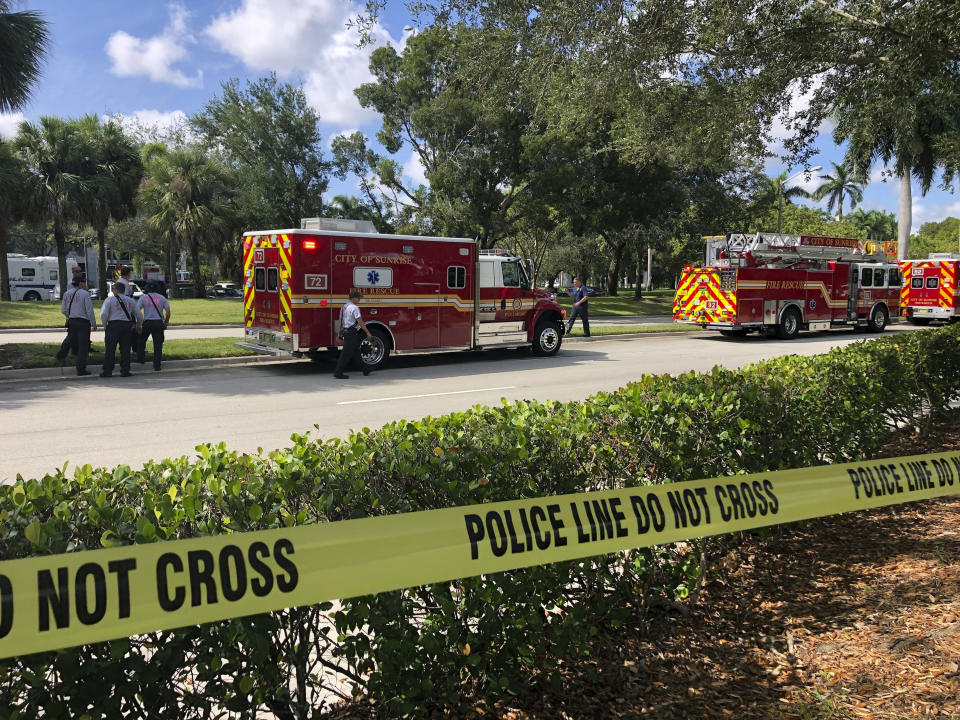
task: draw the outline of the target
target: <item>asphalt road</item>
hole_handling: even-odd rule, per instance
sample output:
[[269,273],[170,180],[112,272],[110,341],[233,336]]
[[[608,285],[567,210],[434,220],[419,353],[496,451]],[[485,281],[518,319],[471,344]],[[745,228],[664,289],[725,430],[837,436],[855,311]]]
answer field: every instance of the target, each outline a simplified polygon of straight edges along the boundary
[[[715,364],[733,367],[782,354],[816,354],[872,336],[843,331],[802,335],[791,343],[754,337],[727,339],[716,333],[660,334],[565,344],[556,358],[538,358],[517,350],[394,357],[386,369],[365,378],[356,371],[347,382],[331,378],[332,364],[314,364],[306,360],[155,374],[141,371],[130,378],[76,378],[26,381],[0,385],[0,482],[8,482],[18,474],[36,477],[69,463],[113,466],[123,462],[137,468],[150,459],[192,454],[197,443],[225,441],[228,447],[245,451],[270,450],[288,445],[290,434],[309,432],[323,438],[344,436],[353,428],[375,428],[394,419],[416,419],[507,399],[582,400],[601,390],[613,390],[647,373],[674,373],[709,370]],[[894,326],[890,332],[912,331],[908,326]]]

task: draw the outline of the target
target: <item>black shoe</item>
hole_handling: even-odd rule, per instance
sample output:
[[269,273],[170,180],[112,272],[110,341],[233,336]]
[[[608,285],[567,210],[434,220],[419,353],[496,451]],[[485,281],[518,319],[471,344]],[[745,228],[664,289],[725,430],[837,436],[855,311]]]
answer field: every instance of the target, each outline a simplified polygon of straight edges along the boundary
[[333,375],[335,379],[349,379],[349,376],[346,375],[341,373],[337,373]]
[[132,376],[132,373],[130,372],[121,372],[121,377],[128,377]]
[[112,377],[112,373],[108,373],[102,372],[99,375],[99,377],[104,378],[108,378]]
[[78,370],[77,373],[78,376],[86,376],[91,374],[91,372],[87,370],[83,369],[85,370]]
[[99,351],[99,350],[92,346],[91,346],[88,351],[90,353],[98,353]]
[[363,376],[369,376],[369,375],[371,371],[372,370],[364,368],[362,372]]

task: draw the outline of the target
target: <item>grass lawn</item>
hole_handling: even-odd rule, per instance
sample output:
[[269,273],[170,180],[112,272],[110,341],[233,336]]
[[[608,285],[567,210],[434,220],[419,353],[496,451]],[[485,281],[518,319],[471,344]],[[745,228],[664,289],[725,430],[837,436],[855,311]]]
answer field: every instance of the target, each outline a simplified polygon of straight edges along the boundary
[[[675,291],[670,289],[663,290],[659,289],[644,293],[643,299],[634,300],[632,290],[624,290],[619,296],[596,296],[589,299],[589,312],[591,317],[634,315],[672,315],[673,311],[672,306]],[[572,304],[572,299],[568,296],[558,295],[558,303],[569,310]]]
[[[176,299],[171,301],[171,325],[216,324],[243,324],[242,300],[212,299]],[[0,302],[0,328],[10,329],[19,328],[64,327],[64,321],[59,302],[8,302]],[[93,301],[98,319],[101,301]]]
[[[700,326],[673,324],[647,324],[645,325],[591,326],[591,337],[598,336],[606,336],[630,334],[676,332],[688,332],[701,330]],[[565,337],[583,337],[583,331],[580,327],[575,329]]]
[[[163,360],[174,360],[229,357],[255,355],[256,353],[235,346],[236,338],[209,338],[207,339],[181,339],[165,341],[163,347]],[[0,367],[11,366],[16,369],[31,368],[58,367],[59,363],[55,357],[61,343],[14,343],[0,345]],[[99,352],[88,355],[88,365],[98,365],[102,363],[104,347],[101,341],[93,343]],[[152,340],[147,345],[146,360],[149,365],[152,358]],[[68,368],[72,367],[75,361],[71,354],[65,363]]]
[[[242,300],[176,299],[171,301],[171,325],[243,325]],[[599,296],[589,299],[590,317],[634,315],[672,315],[673,289],[645,292],[642,300],[633,300],[632,291],[626,291],[618,297]],[[9,302],[0,302],[0,329],[33,328],[63,328],[64,322],[58,302]],[[557,302],[569,310],[572,298],[560,295]],[[99,317],[100,301],[94,301],[94,306]]]

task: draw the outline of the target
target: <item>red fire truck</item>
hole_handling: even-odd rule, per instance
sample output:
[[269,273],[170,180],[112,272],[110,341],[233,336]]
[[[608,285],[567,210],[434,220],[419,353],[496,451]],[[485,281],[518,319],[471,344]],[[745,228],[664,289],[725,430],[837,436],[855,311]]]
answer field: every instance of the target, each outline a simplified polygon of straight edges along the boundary
[[953,321],[958,317],[958,296],[957,273],[960,262],[960,255],[952,253],[931,253],[928,259],[920,260],[907,260],[899,264],[903,280],[900,304],[902,313],[909,322],[918,325],[925,325],[934,320]]
[[564,312],[551,293],[533,288],[523,260],[503,252],[479,250],[475,240],[465,239],[377,234],[369,222],[314,219],[313,229],[254,231],[243,235],[245,342],[240,345],[263,353],[305,355],[315,359],[325,350],[337,350],[340,312],[352,288],[362,291],[361,311],[373,338],[361,344],[362,362],[371,369],[381,367],[390,353],[466,350],[530,345],[536,355],[551,356],[561,349]]
[[737,233],[708,240],[706,266],[699,268],[685,267],[674,301],[674,322],[696,324],[732,336],[742,336],[752,331],[785,339],[794,339],[802,328],[814,331],[845,326],[883,332],[891,317],[899,316],[900,276],[896,263],[887,262],[882,255],[865,255],[856,239],[765,233],[751,235]]

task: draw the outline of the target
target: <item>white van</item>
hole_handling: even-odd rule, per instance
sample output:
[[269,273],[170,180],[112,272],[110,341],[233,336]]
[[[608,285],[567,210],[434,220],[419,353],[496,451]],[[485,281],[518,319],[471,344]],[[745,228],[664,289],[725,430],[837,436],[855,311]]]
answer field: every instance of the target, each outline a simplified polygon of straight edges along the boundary
[[[21,254],[7,254],[9,272],[11,300],[38,301],[56,301],[60,299],[59,265],[57,257],[31,257]],[[78,265],[77,261],[67,258],[66,263],[68,285],[72,278],[72,267]]]

